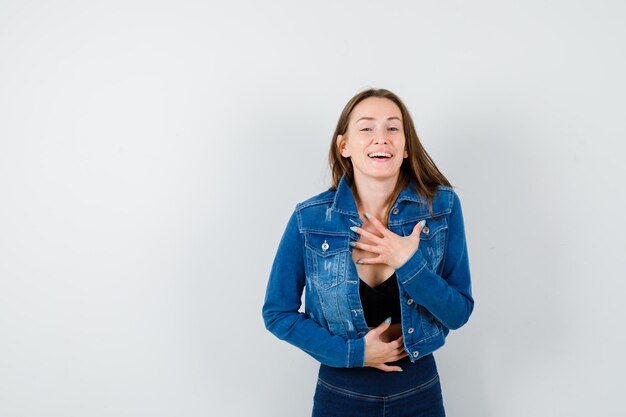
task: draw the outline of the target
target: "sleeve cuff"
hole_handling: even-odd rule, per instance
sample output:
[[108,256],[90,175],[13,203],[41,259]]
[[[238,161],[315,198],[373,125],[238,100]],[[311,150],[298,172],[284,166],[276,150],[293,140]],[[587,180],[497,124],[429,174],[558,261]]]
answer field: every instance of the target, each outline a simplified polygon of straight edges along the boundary
[[348,339],[348,348],[347,367],[351,368],[354,367],[363,367],[364,365],[365,341],[363,337],[358,339]]
[[414,278],[426,267],[427,263],[422,254],[418,249],[415,254],[403,265],[396,270],[396,274],[401,284],[405,284],[409,282]]

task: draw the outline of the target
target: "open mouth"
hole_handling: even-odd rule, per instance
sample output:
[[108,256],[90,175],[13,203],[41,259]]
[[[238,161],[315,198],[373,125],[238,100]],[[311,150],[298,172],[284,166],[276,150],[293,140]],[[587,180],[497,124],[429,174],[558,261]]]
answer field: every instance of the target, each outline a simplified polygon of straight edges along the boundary
[[369,159],[370,158],[377,159],[388,159],[392,157],[393,156],[389,153],[383,152],[375,152],[368,154]]

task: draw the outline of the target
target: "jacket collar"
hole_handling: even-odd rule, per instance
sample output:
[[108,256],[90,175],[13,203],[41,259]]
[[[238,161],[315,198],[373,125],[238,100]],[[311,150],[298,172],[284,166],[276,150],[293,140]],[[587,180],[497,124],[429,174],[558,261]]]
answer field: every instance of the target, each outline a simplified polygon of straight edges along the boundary
[[[337,187],[333,203],[332,210],[346,214],[358,217],[358,213],[356,205],[349,182],[345,174],[341,178]],[[396,207],[400,202],[407,201],[422,203],[428,203],[425,198],[414,191],[413,182],[410,185],[402,190],[393,206]]]
[[416,188],[413,181],[411,181],[408,187],[404,188],[400,193],[394,206],[401,202],[405,201],[409,201],[414,202],[427,204],[427,199],[423,196],[415,192]]
[[332,210],[349,215],[358,217],[358,213],[355,200],[350,187],[350,184],[345,174],[341,178],[337,187],[333,203]]

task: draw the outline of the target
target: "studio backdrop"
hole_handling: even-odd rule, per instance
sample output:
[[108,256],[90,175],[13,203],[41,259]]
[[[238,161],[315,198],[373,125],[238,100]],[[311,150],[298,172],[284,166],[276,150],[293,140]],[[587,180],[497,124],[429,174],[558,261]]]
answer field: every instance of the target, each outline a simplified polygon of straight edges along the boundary
[[387,88],[400,96],[411,111],[422,143],[462,200],[476,309],[466,326],[449,334],[446,345],[435,352],[448,416],[469,417],[626,416],[622,398],[626,343],[623,321],[626,268],[624,165],[625,140],[626,6],[621,1],[339,1],[299,2],[277,1],[4,1],[0,1],[0,415],[10,417],[191,416],[310,416],[318,364],[311,357],[265,331],[261,312],[267,279],[278,243],[295,204],[330,187],[327,155],[337,118],[347,100],[365,87]]

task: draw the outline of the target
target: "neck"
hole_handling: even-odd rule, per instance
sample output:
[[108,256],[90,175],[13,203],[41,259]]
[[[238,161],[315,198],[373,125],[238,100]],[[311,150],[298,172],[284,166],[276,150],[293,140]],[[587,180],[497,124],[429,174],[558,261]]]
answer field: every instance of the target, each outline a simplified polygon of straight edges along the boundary
[[386,224],[386,220],[385,216],[389,203],[389,198],[392,194],[397,183],[397,178],[377,179],[365,178],[355,174],[355,183],[357,195],[356,198],[357,209],[362,215],[365,211],[373,215],[381,221]]

